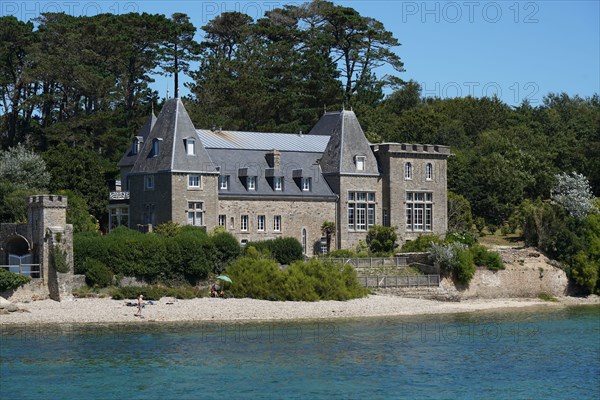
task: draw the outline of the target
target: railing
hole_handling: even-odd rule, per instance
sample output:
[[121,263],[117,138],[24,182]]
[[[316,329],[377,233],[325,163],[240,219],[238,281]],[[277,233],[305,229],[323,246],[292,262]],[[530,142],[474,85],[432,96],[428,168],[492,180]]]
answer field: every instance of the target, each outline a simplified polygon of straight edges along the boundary
[[381,276],[367,275],[365,276],[358,276],[359,283],[368,288],[381,288],[404,287],[439,287],[440,283],[440,275],[413,275],[407,276],[385,275]]
[[348,264],[356,268],[366,268],[384,266],[391,266],[396,267],[407,266],[407,262],[408,258],[403,256],[397,256],[395,257],[390,257],[352,258],[327,258],[335,263]]
[[21,274],[25,276],[31,277],[33,279],[37,279],[41,278],[41,273],[40,264],[22,264],[20,265],[0,265],[0,268],[4,269],[10,272]]
[[128,191],[114,191],[109,193],[109,200],[129,200],[130,198],[130,192]]

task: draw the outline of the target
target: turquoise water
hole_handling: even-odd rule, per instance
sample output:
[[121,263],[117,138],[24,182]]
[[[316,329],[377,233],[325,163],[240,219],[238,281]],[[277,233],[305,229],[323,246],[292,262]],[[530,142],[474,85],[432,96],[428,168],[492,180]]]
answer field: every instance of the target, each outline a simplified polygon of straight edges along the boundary
[[600,399],[600,307],[571,307],[560,310],[536,310],[403,318],[293,323],[236,324],[181,324],[159,325],[145,323],[132,326],[40,326],[26,329],[2,327],[0,339],[0,399],[251,399],[339,399]]

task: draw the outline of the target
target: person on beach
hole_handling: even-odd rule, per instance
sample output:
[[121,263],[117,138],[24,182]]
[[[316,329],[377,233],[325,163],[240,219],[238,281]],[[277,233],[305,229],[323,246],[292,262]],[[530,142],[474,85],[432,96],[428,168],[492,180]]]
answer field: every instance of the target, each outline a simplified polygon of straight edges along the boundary
[[133,315],[142,317],[142,310],[145,304],[144,299],[143,301],[143,296],[141,293],[138,298],[137,308],[138,308],[137,312]]

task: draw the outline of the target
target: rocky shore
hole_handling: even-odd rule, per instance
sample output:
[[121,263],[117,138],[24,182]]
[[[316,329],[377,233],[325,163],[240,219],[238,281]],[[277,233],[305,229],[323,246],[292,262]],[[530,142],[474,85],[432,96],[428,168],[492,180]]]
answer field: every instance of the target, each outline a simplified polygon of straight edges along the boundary
[[138,307],[127,305],[128,301],[96,298],[73,299],[60,302],[45,300],[23,303],[0,304],[0,326],[20,324],[128,323],[192,321],[264,321],[351,318],[461,313],[509,308],[538,307],[562,307],[571,305],[600,304],[600,296],[590,296],[586,298],[562,297],[556,302],[550,302],[537,299],[515,298],[499,299],[475,299],[452,302],[399,297],[385,294],[376,294],[364,298],[347,301],[293,302],[276,302],[248,299],[226,299],[204,298],[185,300],[166,298],[146,305],[143,311],[143,317],[133,316]]

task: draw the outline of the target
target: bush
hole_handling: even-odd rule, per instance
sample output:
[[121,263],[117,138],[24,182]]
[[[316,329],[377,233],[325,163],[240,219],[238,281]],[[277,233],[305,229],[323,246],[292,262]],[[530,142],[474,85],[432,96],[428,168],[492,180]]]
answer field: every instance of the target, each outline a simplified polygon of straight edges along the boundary
[[59,246],[54,245],[50,252],[50,259],[53,267],[57,272],[61,273],[65,273],[69,272],[69,268],[67,262],[67,257],[66,252],[58,247]]
[[251,258],[247,257],[239,259],[227,268],[227,273],[233,280],[231,290],[234,297],[247,297],[268,300],[310,301],[327,300],[345,300],[366,296],[367,290],[358,283],[355,270],[349,265],[336,264],[326,260],[312,259],[306,262],[295,262],[282,272],[275,261],[263,258]]
[[100,262],[96,260],[88,260],[86,264],[86,270],[85,277],[87,285],[91,287],[101,287],[99,288],[110,286],[113,282],[113,272],[107,266]]
[[277,238],[273,240],[269,240],[256,242],[248,242],[247,247],[253,247],[260,252],[267,250],[278,263],[284,265],[292,264],[292,262],[304,259],[303,249],[301,244],[297,239],[290,237],[284,238]]
[[396,231],[396,227],[389,227],[378,225],[373,225],[368,231],[366,240],[370,253],[379,256],[388,256],[393,253],[397,246],[396,242],[398,238]]
[[436,266],[438,265],[442,274],[453,276],[459,283],[468,284],[474,275],[476,271],[473,255],[465,245],[458,243],[451,243],[446,245],[432,244],[430,252],[430,258]]
[[401,253],[418,252],[424,252],[428,251],[433,243],[441,244],[442,240],[436,235],[419,235],[416,240],[407,241],[402,247],[400,251]]
[[490,270],[500,270],[504,269],[504,264],[503,264],[501,256],[496,252],[489,251],[486,247],[476,244],[470,248],[470,252],[472,253],[475,265],[485,267]]
[[0,268],[0,292],[3,292],[9,290],[15,289],[31,281],[31,278],[20,274],[7,271],[3,268]]
[[223,230],[217,230],[211,235],[211,239],[215,247],[217,261],[213,269],[213,272],[218,274],[222,272],[227,265],[241,255],[241,248],[237,239],[229,233]]
[[448,243],[461,243],[466,245],[471,246],[477,243],[477,239],[476,235],[471,232],[453,232],[446,235],[445,242]]

